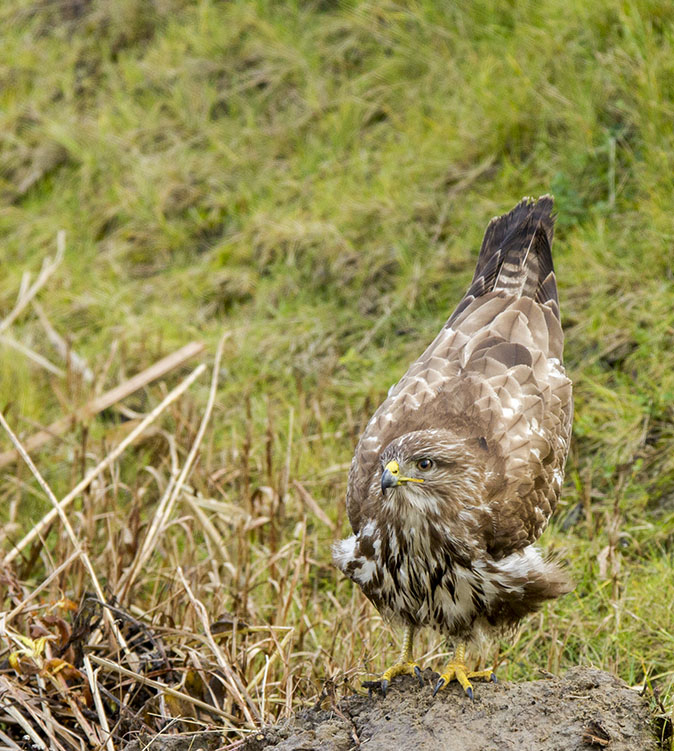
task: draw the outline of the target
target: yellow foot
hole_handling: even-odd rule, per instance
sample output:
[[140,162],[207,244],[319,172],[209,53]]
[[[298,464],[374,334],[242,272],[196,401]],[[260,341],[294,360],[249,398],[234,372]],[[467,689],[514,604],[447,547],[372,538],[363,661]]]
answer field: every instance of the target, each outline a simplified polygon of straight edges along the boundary
[[470,699],[474,699],[473,687],[469,679],[474,678],[486,679],[497,683],[495,673],[490,669],[479,671],[468,672],[463,659],[453,659],[447,666],[444,672],[441,674],[433,692],[433,697],[453,680],[457,680],[460,684]]
[[399,675],[415,675],[419,682],[422,688],[424,684],[419,665],[411,661],[402,661],[395,664],[385,671],[379,681],[372,681],[364,682],[363,686],[367,688],[371,692],[373,688],[379,688],[385,698],[389,686],[392,679]]

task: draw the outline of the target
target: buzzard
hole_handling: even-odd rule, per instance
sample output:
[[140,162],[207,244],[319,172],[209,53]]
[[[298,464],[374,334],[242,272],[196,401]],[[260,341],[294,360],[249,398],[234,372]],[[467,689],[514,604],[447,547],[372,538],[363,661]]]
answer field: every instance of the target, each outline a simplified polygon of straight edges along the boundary
[[391,390],[368,424],[356,448],[348,478],[347,511],[354,535],[337,543],[333,551],[336,566],[359,586],[387,621],[405,627],[401,659],[383,674],[380,686],[384,694],[393,676],[408,673],[422,677],[411,651],[415,631],[425,626],[437,630],[455,644],[454,656],[436,684],[434,694],[456,678],[472,699],[471,677],[494,678],[492,671],[468,672],[464,660],[465,644],[481,632],[508,629],[546,600],[570,591],[569,581],[561,569],[535,547],[558,501],[569,444],[572,418],[572,388],[562,364],[563,338],[551,252],[553,233],[553,197],[545,195],[537,200],[525,198],[505,215],[492,219],[486,230],[472,282],[462,300],[436,338]]

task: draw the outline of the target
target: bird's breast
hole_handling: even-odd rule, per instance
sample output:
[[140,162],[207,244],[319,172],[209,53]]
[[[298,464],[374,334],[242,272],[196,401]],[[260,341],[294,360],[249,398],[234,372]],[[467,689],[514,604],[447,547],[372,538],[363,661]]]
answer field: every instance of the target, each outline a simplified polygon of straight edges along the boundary
[[436,533],[431,535],[423,523],[399,528],[368,522],[359,533],[337,544],[334,550],[334,559],[337,566],[358,585],[387,620],[422,627],[428,626],[450,635],[467,630],[479,609],[484,605],[484,590],[480,573],[459,562],[447,545],[442,545]]

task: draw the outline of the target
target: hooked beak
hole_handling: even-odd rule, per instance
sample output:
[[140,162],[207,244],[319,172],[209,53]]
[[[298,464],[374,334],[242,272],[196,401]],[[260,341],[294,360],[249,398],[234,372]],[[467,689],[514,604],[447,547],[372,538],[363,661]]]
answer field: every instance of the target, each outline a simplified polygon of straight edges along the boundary
[[[381,482],[381,487],[383,492],[388,488],[396,486],[398,484],[398,480],[396,476],[389,468],[388,464],[382,473]],[[391,464],[395,464],[395,462],[391,462]]]
[[407,482],[413,482],[422,483],[425,481],[420,478],[413,478],[401,476],[398,462],[392,459],[385,467],[381,479],[381,484],[382,492],[385,492],[386,488],[394,487]]

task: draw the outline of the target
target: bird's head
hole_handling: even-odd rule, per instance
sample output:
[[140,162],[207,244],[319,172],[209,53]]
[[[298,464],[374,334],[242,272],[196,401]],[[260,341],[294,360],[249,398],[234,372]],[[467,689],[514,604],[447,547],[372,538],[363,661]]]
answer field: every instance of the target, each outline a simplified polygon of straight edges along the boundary
[[463,438],[448,430],[432,429],[408,433],[392,441],[381,454],[379,482],[385,499],[394,503],[405,501],[420,510],[440,512],[444,505],[461,502],[480,495],[483,485],[487,446],[483,439]]

